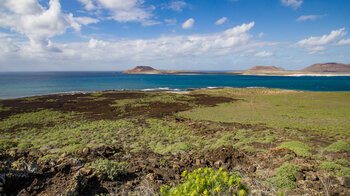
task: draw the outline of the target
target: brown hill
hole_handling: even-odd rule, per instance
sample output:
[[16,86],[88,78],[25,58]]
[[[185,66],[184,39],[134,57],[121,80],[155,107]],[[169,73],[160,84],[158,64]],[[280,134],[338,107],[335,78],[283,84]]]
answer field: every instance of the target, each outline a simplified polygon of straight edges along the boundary
[[301,70],[301,71],[312,72],[350,72],[350,64],[334,63],[317,63],[319,64],[314,64],[306,68]]
[[124,73],[130,74],[137,73],[152,71],[156,71],[157,70],[149,66],[138,66],[134,68],[123,72]]
[[247,71],[283,71],[284,69],[276,67],[277,66],[256,66],[252,68]]

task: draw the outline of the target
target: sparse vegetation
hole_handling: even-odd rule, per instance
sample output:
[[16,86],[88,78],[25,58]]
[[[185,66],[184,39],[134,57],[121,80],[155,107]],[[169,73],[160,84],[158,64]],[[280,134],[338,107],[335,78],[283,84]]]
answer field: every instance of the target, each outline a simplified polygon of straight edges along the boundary
[[297,155],[302,156],[311,156],[312,154],[310,153],[311,149],[309,146],[303,143],[296,141],[291,141],[289,142],[285,142],[280,145],[279,148],[287,148],[295,152]]
[[[163,187],[164,194],[174,195],[176,189],[181,194],[189,184],[195,185],[195,189],[186,188],[187,194],[199,190],[198,194],[219,195],[240,193],[240,187],[237,183],[240,176],[231,171],[240,171],[244,177],[244,184],[251,186],[253,190],[270,185],[269,190],[281,191],[291,195],[300,193],[315,194],[321,190],[311,188],[304,191],[303,186],[297,187],[296,175],[301,168],[312,166],[316,171],[331,176],[349,176],[350,162],[345,151],[349,151],[349,133],[343,121],[348,120],[347,111],[342,110],[336,111],[327,107],[346,107],[347,93],[326,93],[302,92],[268,89],[216,89],[204,91],[200,90],[181,95],[163,92],[151,92],[147,93],[126,91],[110,92],[99,92],[90,94],[72,95],[63,98],[52,96],[48,100],[45,96],[0,102],[2,108],[10,108],[10,112],[1,112],[0,131],[0,155],[7,161],[0,161],[0,171],[4,171],[8,168],[35,171],[35,164],[47,164],[41,168],[49,169],[50,176],[70,178],[63,170],[71,168],[69,176],[78,168],[73,164],[82,163],[87,176],[94,172],[99,177],[95,182],[111,190],[128,187],[132,187],[132,191],[125,194],[149,193],[158,194],[160,183],[172,185]],[[214,169],[202,169],[190,183],[187,177],[181,181],[178,172],[208,166]],[[213,106],[221,95],[235,100],[225,98],[222,105]],[[324,111],[319,114],[315,104],[311,103],[308,98],[314,99]],[[125,177],[136,174],[131,178],[120,178],[127,169],[132,172]],[[201,179],[210,180],[202,185],[196,182],[197,176]],[[304,179],[313,179],[313,175],[303,171]],[[325,115],[327,111],[327,128],[320,121]],[[192,111],[182,112],[175,114],[180,106],[184,106],[179,112],[193,107]],[[226,184],[230,182],[231,174],[236,181],[231,187]],[[273,177],[276,164],[281,166],[277,171],[277,175]],[[222,171],[213,171],[220,167],[224,167],[227,174]],[[175,110],[163,111],[168,107],[175,107]],[[311,181],[318,187],[320,181]],[[278,194],[278,192],[264,192],[268,194]],[[72,167],[62,168],[66,163]],[[191,113],[198,110],[205,113]],[[335,155],[331,162],[329,155]],[[299,175],[302,184],[306,183]],[[322,103],[329,98],[329,103]],[[242,193],[247,194],[245,187]],[[15,103],[22,104],[18,108]],[[218,179],[210,179],[215,175]],[[43,107],[37,107],[40,102]],[[328,146],[330,141],[335,142]],[[121,179],[126,181],[120,184]]]
[[296,182],[296,178],[297,172],[301,170],[302,169],[298,166],[293,164],[287,163],[285,163],[277,169],[277,176],[271,179],[271,180],[275,186],[281,189],[286,189],[291,190],[297,188]]
[[341,141],[333,143],[324,149],[327,151],[332,151],[336,152],[344,150],[345,151],[350,151],[350,147],[349,143],[348,143],[344,141]]
[[190,173],[186,170],[182,173],[182,177],[184,177],[185,181],[173,188],[167,185],[163,186],[160,191],[163,196],[182,195],[239,195],[241,196],[250,194],[248,188],[241,183],[241,178],[235,173],[226,173],[221,167],[218,171],[214,171],[210,168],[199,168]]
[[349,167],[345,167],[335,162],[329,161],[323,161],[319,166],[320,169],[327,171],[334,175],[341,176],[346,176],[350,177],[350,169]]
[[91,164],[91,168],[93,168],[96,174],[100,176],[103,179],[115,180],[117,178],[121,176],[126,174],[126,170],[124,166],[124,163],[117,163],[117,162],[106,159],[99,159],[92,163]]

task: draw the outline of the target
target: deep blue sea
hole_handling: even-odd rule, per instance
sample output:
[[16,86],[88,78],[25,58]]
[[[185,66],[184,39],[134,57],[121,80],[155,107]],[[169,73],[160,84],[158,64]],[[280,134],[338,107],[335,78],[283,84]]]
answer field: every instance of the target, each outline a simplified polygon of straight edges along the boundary
[[12,73],[0,73],[0,99],[23,97],[56,93],[113,90],[127,89],[134,90],[141,90],[164,89],[184,91],[190,88],[231,87],[235,87],[244,88],[254,87],[275,88],[314,91],[350,91],[350,76],[323,77],[315,76],[292,77],[268,76],[252,76],[230,75],[131,75],[114,72],[40,72]]

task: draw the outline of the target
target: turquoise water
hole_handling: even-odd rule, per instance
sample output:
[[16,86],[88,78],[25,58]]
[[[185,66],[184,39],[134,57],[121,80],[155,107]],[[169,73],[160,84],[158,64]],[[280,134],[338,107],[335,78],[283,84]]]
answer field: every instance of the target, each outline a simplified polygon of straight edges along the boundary
[[350,77],[344,77],[340,76],[334,77],[314,77],[310,76],[298,77],[258,76],[222,75],[130,75],[114,72],[33,72],[29,73],[0,73],[0,98],[14,98],[38,95],[67,92],[95,91],[129,89],[136,90],[150,90],[159,88],[164,89],[183,91],[192,88],[225,87],[238,87],[243,88],[252,87],[275,88],[314,91],[350,91]]

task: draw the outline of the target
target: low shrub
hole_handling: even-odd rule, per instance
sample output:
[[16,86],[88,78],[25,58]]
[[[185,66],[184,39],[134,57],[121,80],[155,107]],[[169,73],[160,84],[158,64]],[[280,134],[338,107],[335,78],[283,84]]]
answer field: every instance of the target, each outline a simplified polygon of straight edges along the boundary
[[343,150],[346,151],[350,151],[350,146],[347,142],[341,141],[333,143],[324,149],[327,151],[331,151],[338,152]]
[[241,179],[237,173],[226,173],[221,167],[218,171],[214,171],[210,168],[199,168],[190,173],[186,170],[182,173],[182,177],[186,179],[183,183],[179,184],[175,187],[171,187],[167,185],[161,187],[160,191],[163,196],[184,195],[244,195],[248,195],[249,191],[247,187],[241,183]]
[[291,141],[289,142],[285,142],[281,144],[278,148],[286,148],[291,150],[297,154],[297,155],[302,156],[309,156],[313,155],[308,151],[311,151],[311,148],[307,145],[303,143],[296,141]]
[[293,164],[287,163],[285,163],[277,169],[277,176],[271,179],[273,184],[277,187],[281,189],[285,189],[292,190],[296,188],[297,188],[296,181],[296,173],[302,169],[298,166]]
[[323,161],[319,166],[320,169],[327,171],[334,175],[341,176],[346,176],[350,177],[350,168],[346,167],[343,166],[334,162],[330,161]]
[[17,146],[18,144],[19,143],[6,139],[0,139],[0,149],[9,149]]
[[124,163],[120,163],[106,159],[99,159],[92,163],[91,163],[90,167],[93,168],[95,173],[100,176],[101,179],[106,179],[113,180],[119,176],[121,175],[125,175],[126,174],[126,170],[124,166]]

